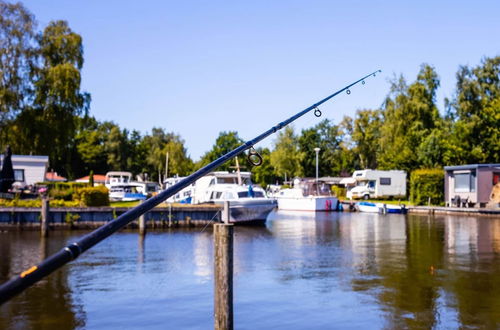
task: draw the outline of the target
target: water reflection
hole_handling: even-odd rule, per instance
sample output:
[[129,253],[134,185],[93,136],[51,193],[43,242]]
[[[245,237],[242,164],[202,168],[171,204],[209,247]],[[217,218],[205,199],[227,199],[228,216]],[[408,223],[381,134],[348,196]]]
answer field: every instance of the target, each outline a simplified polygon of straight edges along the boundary
[[[75,298],[74,292],[69,288],[67,270],[63,269],[54,273],[49,277],[43,280],[24,292],[7,304],[0,306],[0,329],[49,329],[53,328],[64,329],[72,329],[84,326],[86,317],[82,307]],[[50,239],[40,238],[39,232],[14,232],[16,233],[2,234],[0,242],[1,259],[0,266],[1,271],[0,279],[2,283],[14,275],[38,263],[49,255],[59,250],[61,246],[55,246],[54,241],[60,242],[66,236],[61,232],[54,235],[63,235],[52,241]]]
[[[385,215],[356,213],[332,213],[278,212],[272,214],[266,227],[235,227],[235,321],[239,329],[267,328],[280,329],[331,328],[352,328],[500,328],[500,219],[448,216]],[[213,278],[213,241],[211,229],[171,229],[163,231],[150,231],[145,237],[133,232],[120,232],[86,253],[77,261],[59,271],[0,308],[0,329],[85,328],[208,328],[212,326]],[[0,281],[5,280],[60,249],[73,236],[81,236],[78,232],[56,232],[43,241],[36,232],[11,232],[0,234]]]

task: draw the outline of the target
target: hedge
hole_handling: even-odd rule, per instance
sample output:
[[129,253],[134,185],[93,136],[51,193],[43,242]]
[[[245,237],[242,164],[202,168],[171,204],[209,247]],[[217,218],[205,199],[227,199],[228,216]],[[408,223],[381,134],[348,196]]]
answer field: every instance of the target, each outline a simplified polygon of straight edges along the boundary
[[[41,208],[41,199],[30,199],[24,200],[18,199],[8,200],[4,199],[0,199],[0,207],[32,207]],[[63,207],[80,207],[80,203],[77,201],[52,200],[51,200],[49,202],[49,206],[54,208]]]
[[108,189],[104,186],[97,186],[95,187],[89,187],[77,189],[73,196],[74,200],[78,200],[81,206],[109,206],[109,198]]
[[410,179],[410,198],[413,204],[418,205],[427,205],[430,197],[430,203],[433,205],[444,205],[444,169],[420,169],[412,172]]

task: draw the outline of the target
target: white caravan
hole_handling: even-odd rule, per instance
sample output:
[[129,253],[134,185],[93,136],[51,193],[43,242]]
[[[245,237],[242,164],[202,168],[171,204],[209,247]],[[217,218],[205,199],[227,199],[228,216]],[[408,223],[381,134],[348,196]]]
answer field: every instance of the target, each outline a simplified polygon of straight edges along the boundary
[[353,199],[368,199],[379,198],[406,197],[406,171],[394,170],[386,171],[365,169],[367,170],[359,170],[354,172],[352,177],[356,180],[356,185],[347,191],[346,198]]

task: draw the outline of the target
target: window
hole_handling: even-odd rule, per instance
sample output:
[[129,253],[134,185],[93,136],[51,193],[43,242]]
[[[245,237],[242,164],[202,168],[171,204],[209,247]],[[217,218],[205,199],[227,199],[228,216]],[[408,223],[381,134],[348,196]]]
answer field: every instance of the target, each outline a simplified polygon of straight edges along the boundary
[[499,181],[500,183],[500,173],[496,172],[494,172],[493,175],[493,185],[496,185]]
[[25,169],[14,169],[14,180],[18,182],[23,182],[25,181],[24,170]]
[[391,178],[382,178],[381,176],[380,181],[380,185],[391,185]]
[[471,172],[460,173],[456,173],[454,174],[455,180],[455,192],[475,192],[476,190],[476,172],[474,171],[469,171]]

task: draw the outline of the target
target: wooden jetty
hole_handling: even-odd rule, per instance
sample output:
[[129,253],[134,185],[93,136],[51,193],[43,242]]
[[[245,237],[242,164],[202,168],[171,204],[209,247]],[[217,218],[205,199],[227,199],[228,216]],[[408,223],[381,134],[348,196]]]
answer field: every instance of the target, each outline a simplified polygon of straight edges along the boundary
[[[96,228],[114,219],[129,210],[129,208],[123,207],[88,207],[82,208],[74,207],[52,208],[48,211],[41,208],[15,207],[4,207],[0,209],[0,229],[35,229],[39,230],[41,226],[47,224],[51,229],[58,228],[87,229]],[[162,204],[162,207],[156,207],[144,214],[144,226],[149,228],[205,226],[208,223],[217,222],[221,222],[222,218],[221,211],[224,206],[213,204],[190,205],[174,204]],[[134,228],[139,226],[139,218],[128,226]]]

